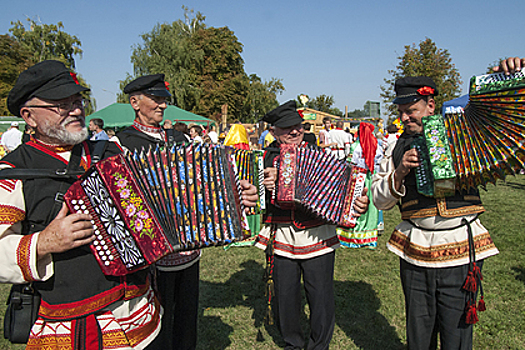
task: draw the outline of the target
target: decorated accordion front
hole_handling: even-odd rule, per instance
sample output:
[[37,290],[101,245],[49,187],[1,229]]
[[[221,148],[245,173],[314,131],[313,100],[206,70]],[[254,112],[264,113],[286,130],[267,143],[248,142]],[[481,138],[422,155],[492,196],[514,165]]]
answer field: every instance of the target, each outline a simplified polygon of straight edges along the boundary
[[328,223],[344,227],[355,227],[357,217],[353,207],[356,199],[361,195],[364,185],[366,170],[351,165],[346,162],[337,159],[320,149],[308,146],[300,147],[293,145],[282,145],[280,149],[279,168],[279,177],[276,192],[276,202],[282,209],[290,209],[297,205],[299,205]]
[[66,193],[65,200],[71,212],[82,212],[91,214],[96,236],[90,247],[105,274],[118,276],[128,274],[151,264],[172,252],[226,244],[244,239],[249,233],[241,197],[234,150],[220,146],[191,144],[173,146],[166,149],[150,149],[124,155],[118,155],[101,161],[89,169]]

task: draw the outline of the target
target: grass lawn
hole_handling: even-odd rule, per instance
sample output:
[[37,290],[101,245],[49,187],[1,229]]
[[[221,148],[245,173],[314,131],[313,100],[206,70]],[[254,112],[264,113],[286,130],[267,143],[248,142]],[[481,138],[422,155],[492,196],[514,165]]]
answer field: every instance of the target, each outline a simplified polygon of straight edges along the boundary
[[[400,219],[398,210],[394,209],[385,213],[386,230],[375,250],[361,250],[339,249],[336,254],[335,279],[336,305],[336,326],[330,349],[360,349],[369,350],[405,349],[404,304],[399,277],[399,259],[387,250],[385,245],[391,232]],[[201,266],[199,337],[198,349],[279,349],[284,345],[275,325],[266,325],[264,321],[267,309],[264,293],[264,253],[258,249],[245,247],[226,250],[219,248],[210,248],[203,251]],[[496,245],[500,250],[500,254],[487,260],[483,270],[484,278],[483,284],[488,311],[479,314],[480,321],[474,329],[474,349],[525,349],[525,244],[520,239],[525,223],[523,206],[525,194],[525,176],[516,176],[499,183],[496,187],[490,185],[488,191],[480,193],[487,211],[481,216],[481,221],[488,229]],[[1,338],[0,349],[21,349],[21,346],[12,346]],[[1,298],[5,301],[10,286],[0,285]],[[306,333],[308,308],[305,304],[304,317],[300,320]],[[6,306],[0,305],[1,316]]]

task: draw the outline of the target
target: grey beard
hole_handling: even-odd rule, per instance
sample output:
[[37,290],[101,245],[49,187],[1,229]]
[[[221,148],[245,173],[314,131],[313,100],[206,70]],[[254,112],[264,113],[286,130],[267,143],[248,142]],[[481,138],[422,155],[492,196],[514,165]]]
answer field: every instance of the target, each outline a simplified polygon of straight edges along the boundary
[[63,145],[75,145],[80,143],[88,138],[89,132],[85,125],[82,130],[76,133],[72,133],[66,130],[64,126],[68,120],[66,120],[61,124],[57,127],[53,127],[46,121],[40,125],[40,132],[50,138],[57,140]]

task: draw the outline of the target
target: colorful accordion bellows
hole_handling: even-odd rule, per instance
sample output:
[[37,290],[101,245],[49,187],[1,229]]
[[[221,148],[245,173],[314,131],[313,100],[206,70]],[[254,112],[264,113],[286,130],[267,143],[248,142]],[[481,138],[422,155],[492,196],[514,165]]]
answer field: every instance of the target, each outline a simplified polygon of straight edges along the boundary
[[[525,68],[515,74],[507,75],[500,73],[490,74],[472,77],[470,83],[469,102],[465,108],[448,108],[444,117],[444,123],[450,146],[450,150],[456,176],[455,186],[458,191],[466,192],[479,186],[486,187],[487,183],[496,183],[497,179],[505,179],[506,175],[514,175],[525,168]],[[425,184],[421,183],[423,189],[421,193],[428,195],[436,195],[423,188]],[[422,175],[423,181],[428,180]]]
[[479,76],[471,78],[469,102],[463,113],[446,115],[446,122],[449,126],[449,135],[452,145],[451,149],[458,165],[459,186],[462,191],[478,185],[484,186],[489,182],[495,184],[497,178],[504,179],[506,175],[513,175],[525,166],[525,69],[521,71],[509,76],[500,73]]
[[364,185],[366,170],[357,167],[353,167],[345,161],[340,161],[322,150],[311,146],[299,147],[292,145],[280,145],[279,176],[276,191],[276,202],[282,209],[291,209],[296,205],[300,205],[328,223],[344,227],[354,227],[356,222],[354,207],[355,200],[361,195]]
[[220,146],[198,145],[175,145],[167,149],[146,150],[108,158],[91,167],[67,192],[65,198],[71,212],[84,212],[92,215],[96,238],[90,247],[105,274],[118,276],[133,272],[155,262],[171,252],[194,249],[216,245],[222,245],[241,240],[250,235],[241,199],[238,175],[234,159],[234,150]]

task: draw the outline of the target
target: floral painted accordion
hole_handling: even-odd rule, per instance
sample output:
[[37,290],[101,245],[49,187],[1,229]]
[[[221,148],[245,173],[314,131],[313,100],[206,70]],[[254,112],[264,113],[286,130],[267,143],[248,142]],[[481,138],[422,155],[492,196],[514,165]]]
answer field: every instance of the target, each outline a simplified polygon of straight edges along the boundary
[[[416,177],[421,188],[421,193],[432,196],[440,196],[451,192],[451,178],[454,183],[453,189],[466,192],[479,186],[485,188],[487,183],[496,183],[497,179],[505,179],[506,175],[514,175],[525,168],[525,68],[515,74],[509,75],[497,73],[472,77],[470,83],[469,101],[465,108],[447,108],[443,119],[440,115],[438,120],[434,117],[423,118],[424,133],[430,162],[416,170]],[[447,181],[446,190],[430,190],[433,186],[431,176],[436,170],[443,174]],[[437,135],[447,146],[433,148],[431,139]],[[444,127],[436,126],[438,122],[443,123]],[[430,134],[433,129],[439,131],[435,134]],[[418,176],[418,171],[428,174]]]
[[194,249],[240,241],[250,235],[241,199],[238,175],[234,158],[234,150],[220,145],[175,145],[166,149],[150,149],[139,152],[118,155],[104,160],[91,167],[66,193],[65,200],[71,212],[82,212],[91,214],[96,237],[90,247],[105,274],[118,276],[130,273],[153,263],[171,252]]
[[358,167],[352,167],[349,163],[339,160],[320,149],[311,146],[299,147],[292,145],[282,145],[280,149],[279,162],[279,176],[276,191],[276,202],[282,209],[290,209],[298,204],[328,223],[344,227],[354,227],[357,219],[354,207],[355,199],[360,197],[364,187],[366,170]]

